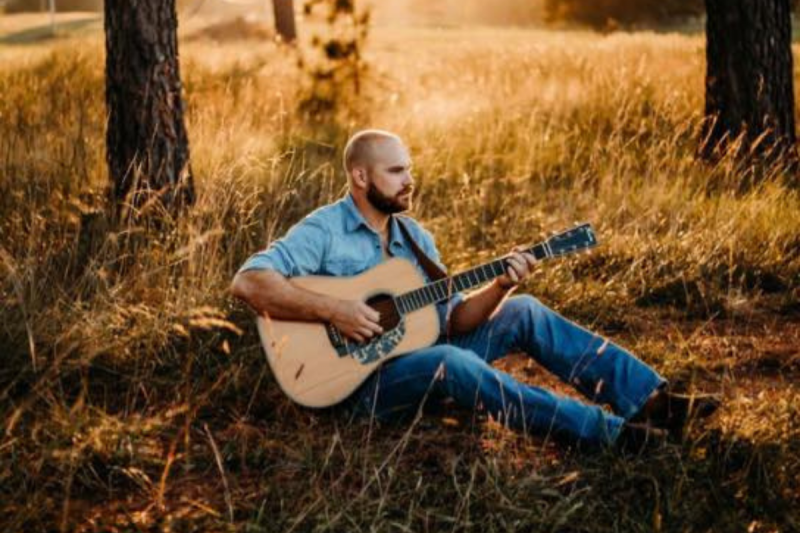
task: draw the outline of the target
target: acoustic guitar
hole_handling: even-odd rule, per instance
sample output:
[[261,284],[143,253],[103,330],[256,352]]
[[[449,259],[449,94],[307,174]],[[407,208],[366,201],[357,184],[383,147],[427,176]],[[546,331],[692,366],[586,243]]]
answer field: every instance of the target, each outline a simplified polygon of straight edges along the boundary
[[[414,264],[404,258],[392,258],[358,275],[350,277],[311,276],[291,278],[291,283],[308,290],[343,299],[360,299],[379,312],[384,333],[363,343],[349,339],[331,324],[301,321],[274,320],[264,315],[257,317],[258,331],[272,371],[282,390],[294,401],[307,407],[329,407],[345,399],[385,361],[434,344],[440,331],[439,317],[434,305],[449,299],[452,294],[476,287],[505,274],[508,268],[507,255],[452,276],[428,283]],[[598,244],[590,224],[581,224],[522,251],[530,253],[540,261],[591,248]]]

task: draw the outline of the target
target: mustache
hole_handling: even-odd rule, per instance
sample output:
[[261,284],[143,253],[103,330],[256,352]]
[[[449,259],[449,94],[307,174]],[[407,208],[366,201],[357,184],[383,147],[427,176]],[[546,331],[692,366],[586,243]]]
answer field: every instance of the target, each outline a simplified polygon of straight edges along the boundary
[[411,193],[413,193],[415,189],[412,185],[411,187],[408,187],[400,191],[397,195],[398,196],[402,196]]

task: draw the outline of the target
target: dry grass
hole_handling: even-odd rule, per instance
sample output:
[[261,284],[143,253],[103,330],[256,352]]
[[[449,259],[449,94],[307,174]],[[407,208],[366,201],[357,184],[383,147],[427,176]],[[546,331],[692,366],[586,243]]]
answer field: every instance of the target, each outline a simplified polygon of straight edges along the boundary
[[[599,35],[534,31],[383,29],[374,33],[368,52],[371,69],[367,95],[334,122],[311,126],[295,113],[304,81],[291,52],[269,43],[185,42],[182,51],[192,157],[201,196],[191,214],[166,229],[112,227],[103,217],[104,193],[102,43],[96,35],[43,46],[0,47],[0,179],[0,345],[4,361],[0,373],[0,520],[8,531],[64,530],[235,529],[250,531],[367,530],[796,531],[800,472],[798,283],[800,270],[800,200],[777,169],[764,172],[763,185],[742,193],[738,187],[751,171],[725,159],[712,168],[694,159],[702,102],[703,48],[700,39],[673,35]],[[454,270],[582,219],[594,222],[604,245],[593,254],[547,266],[526,288],[570,317],[615,335],[669,377],[724,392],[729,401],[714,424],[693,432],[689,441],[646,458],[589,457],[573,454],[460,413],[423,417],[406,427],[373,427],[336,413],[313,413],[297,408],[281,395],[264,365],[248,313],[228,298],[227,284],[238,265],[311,208],[341,196],[345,185],[337,164],[340,145],[350,132],[367,124],[399,131],[412,147],[420,193],[416,215],[435,233],[446,260]],[[514,358],[504,366],[527,381],[548,379],[525,362]]]

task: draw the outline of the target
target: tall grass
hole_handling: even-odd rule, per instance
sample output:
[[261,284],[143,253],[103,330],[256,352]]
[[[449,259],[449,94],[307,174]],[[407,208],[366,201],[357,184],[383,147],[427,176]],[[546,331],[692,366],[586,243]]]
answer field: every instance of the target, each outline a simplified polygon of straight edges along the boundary
[[[711,167],[694,158],[701,123],[703,50],[697,38],[644,34],[601,37],[590,34],[484,30],[383,30],[374,35],[367,54],[372,67],[364,98],[326,124],[310,124],[295,112],[305,83],[290,53],[269,43],[215,44],[193,40],[182,47],[192,160],[198,180],[198,203],[188,215],[159,228],[115,226],[106,219],[102,44],[90,38],[53,52],[5,50],[15,60],[0,71],[0,334],[3,362],[0,372],[0,520],[7,530],[190,528],[239,528],[250,531],[316,530],[568,530],[572,531],[733,530],[769,531],[796,528],[800,467],[797,373],[800,199],[779,168],[766,169],[759,186],[744,191],[739,185],[753,171],[728,158]],[[229,298],[226,287],[239,264],[312,208],[338,198],[346,188],[338,162],[342,143],[351,132],[367,125],[398,131],[411,146],[419,189],[415,215],[434,233],[445,260],[455,270],[585,219],[596,224],[602,245],[595,253],[544,266],[524,288],[580,322],[614,333],[667,376],[722,389],[729,401],[715,427],[649,458],[582,457],[465,414],[419,418],[407,427],[379,427],[349,420],[341,413],[313,413],[297,408],[279,393],[261,356],[248,312]],[[522,361],[508,366],[520,379],[547,379]]]

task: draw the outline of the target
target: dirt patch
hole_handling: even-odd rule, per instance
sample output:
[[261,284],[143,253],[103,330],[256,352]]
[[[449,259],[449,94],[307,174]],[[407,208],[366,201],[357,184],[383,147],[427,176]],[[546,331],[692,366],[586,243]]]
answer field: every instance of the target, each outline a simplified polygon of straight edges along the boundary
[[275,36],[274,32],[262,23],[248,21],[241,17],[238,17],[233,19],[217,22],[210,25],[187,36],[186,40],[190,41],[211,40],[219,42],[232,42],[246,40],[259,40],[264,41],[273,39]]

